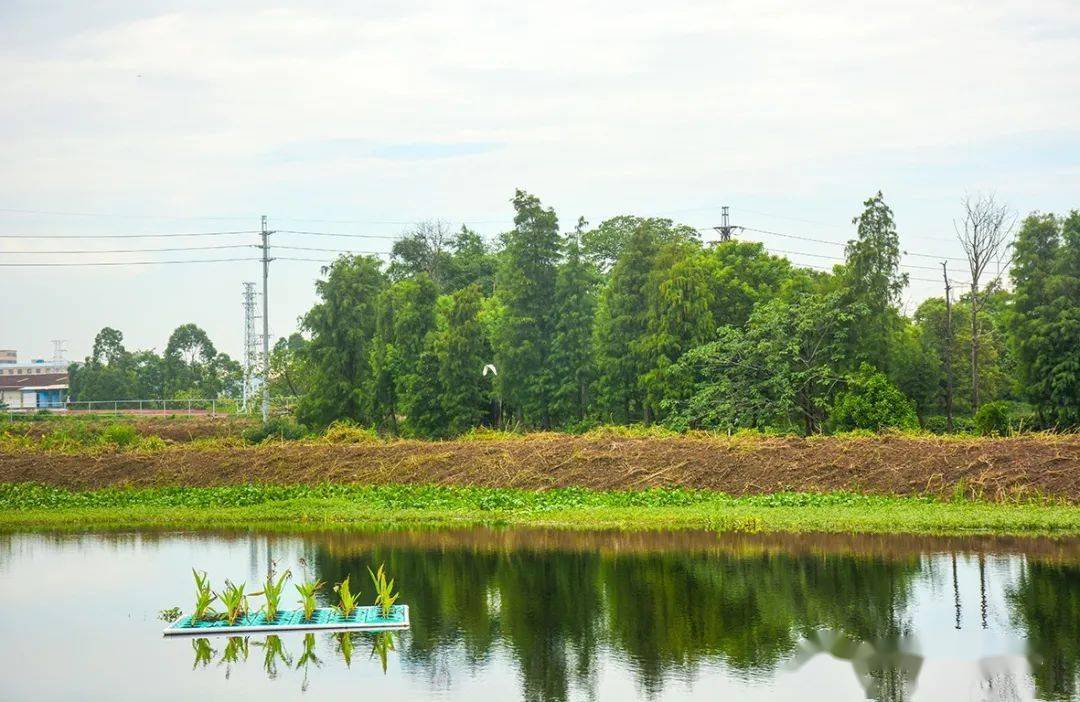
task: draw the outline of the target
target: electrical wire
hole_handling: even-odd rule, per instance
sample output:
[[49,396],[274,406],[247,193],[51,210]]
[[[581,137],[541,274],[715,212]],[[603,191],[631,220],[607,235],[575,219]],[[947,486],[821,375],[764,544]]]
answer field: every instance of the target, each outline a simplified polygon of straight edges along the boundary
[[258,247],[254,244],[226,244],[222,245],[183,247],[141,248],[129,249],[96,249],[58,250],[28,251],[0,251],[0,255],[45,254],[96,254],[164,252],[233,249]]
[[94,234],[64,235],[41,235],[19,234],[0,234],[0,238],[13,239],[36,239],[40,240],[63,239],[101,239],[156,238],[197,237],[214,236],[223,236],[245,234],[254,234],[261,233],[257,230],[238,230],[232,231],[197,232],[191,233],[159,233],[137,234],[116,234],[100,235]]
[[399,240],[404,237],[397,235],[365,234],[347,233],[338,233],[311,231],[277,229],[272,233],[280,233],[330,237],[359,238],[387,239],[388,240]]
[[305,247],[282,245],[276,245],[270,248],[276,249],[302,251],[328,252],[335,253],[364,254],[367,255],[391,255],[393,252],[385,251],[355,250],[356,249],[340,249],[313,247]]
[[237,262],[241,261],[257,262],[262,260],[258,258],[225,258],[221,259],[200,259],[153,261],[123,261],[57,262],[22,263],[0,263],[0,267],[69,267],[92,266],[127,266],[181,264],[200,263]]

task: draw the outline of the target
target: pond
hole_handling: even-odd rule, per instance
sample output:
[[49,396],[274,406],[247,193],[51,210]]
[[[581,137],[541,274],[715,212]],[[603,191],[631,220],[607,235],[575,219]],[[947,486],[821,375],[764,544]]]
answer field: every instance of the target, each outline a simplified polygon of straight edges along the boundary
[[[1,700],[161,700],[418,699],[462,700],[969,699],[1076,699],[1080,666],[1080,545],[1077,541],[923,539],[899,537],[724,535],[702,532],[634,533],[467,529],[285,535],[237,533],[0,534],[0,655],[6,664],[0,684]],[[351,573],[366,605],[373,594],[366,567],[385,563],[410,608],[411,629],[391,634],[334,633],[162,638],[159,612],[172,606],[190,610],[193,566],[207,570],[217,587],[226,578],[260,584],[269,563],[334,582]],[[290,585],[285,606],[295,606],[296,594]]]

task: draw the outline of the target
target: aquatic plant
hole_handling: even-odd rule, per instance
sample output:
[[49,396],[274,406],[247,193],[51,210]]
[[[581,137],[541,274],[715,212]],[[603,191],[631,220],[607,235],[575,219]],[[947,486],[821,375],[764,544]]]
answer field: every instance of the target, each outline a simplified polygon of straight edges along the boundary
[[315,594],[326,583],[317,579],[310,581],[304,581],[303,583],[294,585],[301,598],[301,605],[303,609],[305,621],[311,619],[317,606],[315,598]]
[[268,574],[266,580],[262,593],[251,593],[254,595],[262,595],[265,599],[265,603],[262,609],[267,622],[274,622],[277,618],[283,589],[285,584],[291,577],[291,571],[287,570],[275,581],[272,574]]
[[368,570],[375,587],[376,593],[375,605],[380,607],[380,613],[383,618],[388,618],[392,610],[392,606],[399,597],[401,593],[393,593],[394,582],[391,578],[388,582],[385,572],[384,566],[380,565],[377,571],[373,573],[369,566]]
[[237,585],[226,579],[226,585],[224,590],[216,595],[226,610],[221,615],[229,625],[233,625],[240,616],[246,613],[248,608],[247,597],[244,592],[245,583]]
[[174,622],[181,616],[181,611],[179,607],[173,607],[160,610],[158,614],[158,618],[163,621],[169,623]]
[[217,596],[211,591],[208,577],[205,571],[201,573],[193,568],[192,571],[194,576],[196,589],[195,596],[195,605],[191,617],[191,623],[203,620],[209,616],[214,614],[211,605]]
[[337,607],[342,617],[347,619],[356,609],[358,602],[359,591],[355,593],[351,593],[349,584],[350,578],[347,576],[342,582],[334,586],[334,591],[338,593],[339,597],[339,603]]

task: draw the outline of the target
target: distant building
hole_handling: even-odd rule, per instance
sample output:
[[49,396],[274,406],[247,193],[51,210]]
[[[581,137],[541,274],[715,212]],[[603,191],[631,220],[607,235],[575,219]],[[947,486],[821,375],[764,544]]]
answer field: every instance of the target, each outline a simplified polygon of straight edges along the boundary
[[9,410],[64,409],[68,398],[69,380],[66,361],[48,361],[41,359],[34,359],[28,364],[19,364],[16,352],[9,350],[0,350],[0,405]]

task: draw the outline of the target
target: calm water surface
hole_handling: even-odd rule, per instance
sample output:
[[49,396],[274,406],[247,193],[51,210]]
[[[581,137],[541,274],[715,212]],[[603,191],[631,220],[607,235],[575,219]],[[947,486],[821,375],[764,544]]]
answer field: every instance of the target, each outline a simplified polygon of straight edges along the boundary
[[[0,535],[0,593],[5,611],[0,623],[0,700],[290,700],[294,699],[611,700],[1077,699],[1080,650],[1080,545],[1075,541],[962,541],[847,537],[719,536],[707,533],[643,534],[459,530],[289,536],[238,534],[143,533],[66,536],[31,534]],[[372,594],[365,567],[385,562],[411,608],[412,628],[392,635],[332,634],[162,639],[158,612],[170,606],[190,607],[192,565],[208,571],[217,585],[225,579],[260,583],[269,562],[334,583],[351,573],[366,602]]]

